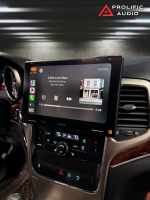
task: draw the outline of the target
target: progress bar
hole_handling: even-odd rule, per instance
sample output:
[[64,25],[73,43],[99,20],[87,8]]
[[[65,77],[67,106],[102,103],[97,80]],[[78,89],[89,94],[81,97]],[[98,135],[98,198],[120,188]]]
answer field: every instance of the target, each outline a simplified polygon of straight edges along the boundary
[[93,111],[93,109],[89,108],[73,107],[67,106],[54,105],[46,104],[42,104],[45,106],[52,107],[65,108],[74,109],[87,110]]

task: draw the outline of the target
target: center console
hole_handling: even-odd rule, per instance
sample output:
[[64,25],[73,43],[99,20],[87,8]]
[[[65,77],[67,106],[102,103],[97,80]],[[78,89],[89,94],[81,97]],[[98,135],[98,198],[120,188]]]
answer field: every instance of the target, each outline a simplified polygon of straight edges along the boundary
[[119,95],[121,81],[122,61],[122,56],[114,56],[110,57],[99,57],[88,59],[71,60],[44,62],[26,62],[25,67],[23,106],[22,114],[23,112],[23,122],[32,124],[31,155],[33,170],[42,177],[45,177],[56,182],[90,192],[96,191],[99,183],[100,177],[101,165],[104,154],[105,137],[111,137],[115,136],[116,130],[116,123]]
[[32,146],[33,149],[32,154],[32,159],[34,170],[38,173],[44,176],[69,185],[80,188],[85,190],[92,191],[96,190],[99,181],[100,175],[100,170],[103,153],[104,144],[105,138],[103,137],[91,137],[90,134],[81,133],[73,130],[66,130],[56,129],[51,127],[37,126],[33,125],[33,129]]

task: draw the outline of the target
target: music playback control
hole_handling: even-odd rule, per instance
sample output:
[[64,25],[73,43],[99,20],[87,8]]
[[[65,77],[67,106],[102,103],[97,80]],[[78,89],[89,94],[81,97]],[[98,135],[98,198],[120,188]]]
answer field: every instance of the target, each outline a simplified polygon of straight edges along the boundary
[[72,101],[72,98],[70,97],[66,97],[66,101]]

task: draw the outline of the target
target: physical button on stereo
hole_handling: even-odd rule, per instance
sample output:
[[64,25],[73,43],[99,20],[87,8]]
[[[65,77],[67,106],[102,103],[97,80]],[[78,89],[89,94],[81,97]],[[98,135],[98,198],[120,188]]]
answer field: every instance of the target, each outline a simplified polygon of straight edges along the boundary
[[42,169],[43,167],[41,162],[39,161],[37,161],[36,166],[37,169]]
[[51,142],[51,138],[45,138],[45,143],[50,143]]
[[43,134],[43,130],[41,129],[39,129],[38,132],[41,136]]
[[80,145],[76,144],[72,144],[72,149],[80,150],[78,149],[80,149]]
[[98,154],[100,153],[100,148],[96,146],[91,146],[91,153]]
[[75,179],[76,181],[80,181],[81,180],[81,176],[80,175],[76,175]]
[[75,150],[71,150],[69,154],[71,154],[69,156],[73,158],[78,158],[79,160],[80,156],[80,152]]
[[37,141],[36,145],[38,148],[42,148],[42,146],[43,146],[41,142]]
[[80,150],[83,151],[87,152],[88,151],[88,147],[85,145],[81,145]]
[[65,142],[60,142],[58,143],[56,149],[57,147],[57,153],[62,156],[66,155],[68,153],[69,149],[70,149],[68,144]]
[[66,181],[74,181],[75,179],[75,173],[71,172],[67,172],[66,175]]
[[84,144],[90,144],[90,138],[85,137],[81,137],[80,140],[81,143]]
[[37,142],[38,140],[39,142],[42,141],[42,136],[39,135],[37,138]]
[[50,152],[57,153],[57,150],[55,145],[45,144],[44,143],[44,148],[45,150]]
[[52,131],[45,131],[45,135],[51,137],[52,137]]
[[104,141],[102,140],[98,140],[93,138],[91,142],[91,144],[96,146],[100,146],[104,144]]
[[57,176],[59,181],[65,181],[65,170],[60,168],[57,168]]
[[56,153],[57,153],[57,149],[55,145],[50,145],[51,147],[51,152]]
[[66,174],[64,169],[58,168],[57,169],[57,173],[59,176],[60,177],[65,178],[65,176]]
[[51,144],[56,145],[57,145],[58,141],[55,139],[51,139]]

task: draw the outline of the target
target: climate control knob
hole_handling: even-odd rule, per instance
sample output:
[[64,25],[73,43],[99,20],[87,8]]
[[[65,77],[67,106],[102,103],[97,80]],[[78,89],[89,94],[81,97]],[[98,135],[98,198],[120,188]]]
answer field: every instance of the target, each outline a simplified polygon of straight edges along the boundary
[[70,148],[69,145],[65,142],[59,142],[56,147],[57,151],[58,154],[62,156],[64,156],[68,153]]

